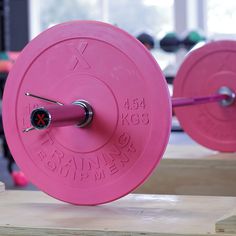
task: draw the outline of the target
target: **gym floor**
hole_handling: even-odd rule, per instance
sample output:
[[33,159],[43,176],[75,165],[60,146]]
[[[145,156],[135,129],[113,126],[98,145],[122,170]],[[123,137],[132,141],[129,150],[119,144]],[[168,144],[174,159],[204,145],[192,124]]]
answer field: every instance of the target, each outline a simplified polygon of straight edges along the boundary
[[[0,181],[4,182],[6,187],[6,189],[13,189],[18,190],[16,189],[23,190],[37,190],[37,188],[31,184],[29,184],[25,187],[24,188],[15,186],[14,185],[11,178],[8,173],[6,167],[7,163],[5,159],[5,157],[4,159],[1,153],[0,156]],[[172,132],[170,137],[169,144],[182,145],[194,145],[195,143],[188,135],[183,132]]]

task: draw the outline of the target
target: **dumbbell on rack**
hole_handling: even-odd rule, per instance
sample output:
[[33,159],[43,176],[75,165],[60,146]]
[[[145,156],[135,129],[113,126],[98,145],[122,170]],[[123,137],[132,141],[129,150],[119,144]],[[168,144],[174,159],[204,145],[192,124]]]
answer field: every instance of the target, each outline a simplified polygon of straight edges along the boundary
[[198,32],[196,31],[191,31],[181,38],[175,33],[174,32],[170,33],[167,33],[160,41],[160,48],[166,52],[171,52],[169,53],[177,52],[180,48],[184,48],[187,50],[189,50],[197,44],[197,43],[202,42],[206,40],[206,38]]
[[181,67],[175,80],[174,98],[170,98],[164,76],[157,63],[141,43],[124,31],[108,24],[89,21],[74,21],[55,26],[39,35],[26,46],[12,69],[6,84],[3,101],[3,117],[5,133],[12,153],[18,164],[29,179],[42,190],[55,198],[78,205],[94,205],[109,202],[127,194],[144,182],[158,164],[166,148],[170,134],[172,106],[174,107],[182,125],[187,132],[200,143],[213,149],[232,152],[236,150],[235,99],[236,84],[235,79],[236,70],[232,63],[236,58],[236,42],[226,41],[210,43],[190,53]]

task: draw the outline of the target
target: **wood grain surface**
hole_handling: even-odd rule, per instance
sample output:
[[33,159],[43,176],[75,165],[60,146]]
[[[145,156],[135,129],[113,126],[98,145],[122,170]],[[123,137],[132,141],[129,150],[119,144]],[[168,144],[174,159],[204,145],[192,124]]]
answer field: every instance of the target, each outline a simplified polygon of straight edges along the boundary
[[111,203],[103,205],[91,207],[82,206],[75,206],[60,202],[39,191],[5,191],[0,194],[0,235],[20,235],[24,236],[53,235],[126,235],[164,235],[168,236],[177,235],[191,236],[196,235],[216,235],[221,236],[225,233],[215,233],[215,223],[226,216],[230,216],[232,211],[236,206],[236,197],[215,197],[193,196],[159,195],[153,195],[131,194],[121,199]]
[[163,194],[199,195],[210,196],[236,196],[236,153],[221,153],[207,149],[199,145],[168,145],[167,149],[162,160],[161,160],[160,164],[153,173],[146,181],[146,182],[135,191],[136,193]]

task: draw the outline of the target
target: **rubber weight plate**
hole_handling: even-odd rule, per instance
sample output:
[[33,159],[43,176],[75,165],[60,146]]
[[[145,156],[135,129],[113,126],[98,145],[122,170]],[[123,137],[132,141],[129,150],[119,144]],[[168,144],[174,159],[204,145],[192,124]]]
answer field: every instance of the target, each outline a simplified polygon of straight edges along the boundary
[[[142,183],[150,174],[161,159],[169,138],[171,113],[171,106],[167,87],[160,68],[147,50],[134,38],[122,30],[108,24],[89,21],[75,21],[56,26],[42,33],[27,45],[21,54],[9,76],[5,89],[3,105],[3,118],[5,131],[10,149],[17,163],[29,179],[42,190],[54,197],[67,202],[82,205],[93,205],[112,201],[130,192]],[[81,128],[74,126],[53,128],[39,131],[35,130],[27,133],[21,131],[30,126],[30,112],[37,107],[46,107],[48,103],[41,100],[25,96],[27,92],[67,104],[81,99],[86,100],[92,107],[94,111],[93,120],[89,127]]]
[[[216,94],[219,89],[226,86],[235,92],[236,90],[236,69],[235,65],[236,57],[236,41],[217,41],[206,44],[200,48],[194,50],[186,57],[178,72],[174,82],[174,97],[185,97],[206,96]],[[211,149],[218,150],[224,152],[232,152],[236,151],[236,105],[235,103],[228,107],[224,107],[217,102],[213,103],[176,108],[175,112],[184,130],[195,140],[199,143]]]

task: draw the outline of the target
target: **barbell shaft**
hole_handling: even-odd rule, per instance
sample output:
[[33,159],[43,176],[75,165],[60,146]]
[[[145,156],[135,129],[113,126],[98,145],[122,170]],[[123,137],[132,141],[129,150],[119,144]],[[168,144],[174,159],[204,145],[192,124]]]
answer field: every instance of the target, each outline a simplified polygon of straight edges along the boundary
[[[86,101],[80,100],[81,101],[76,101],[69,105],[56,106],[56,105],[52,106],[40,107],[35,109],[31,112],[30,119],[32,127],[33,128],[28,128],[31,130],[35,129],[40,130],[46,129],[50,127],[59,127],[72,125],[76,125],[79,127],[83,127],[89,125],[93,117],[93,112],[92,108]],[[26,130],[23,131],[26,132]]]
[[223,100],[226,100],[231,98],[230,95],[224,94],[217,94],[215,95],[207,96],[197,97],[193,97],[187,98],[189,97],[177,98],[172,98],[172,107],[176,107],[187,106],[203,104],[215,102],[219,102]]
[[85,109],[81,106],[71,105],[58,106],[53,106],[41,107],[34,109],[31,113],[31,124],[34,128],[39,129],[45,129],[51,127],[56,127],[74,125],[78,124],[79,125],[83,123],[85,121],[86,117],[86,113]]
[[[82,102],[78,102],[78,104],[65,105],[59,106],[49,106],[45,107],[37,108],[31,112],[31,121],[32,127],[30,130],[36,129],[40,130],[41,129],[45,129],[51,127],[58,127],[63,126],[76,125],[79,127],[83,127],[91,122],[93,114],[92,109],[87,103]],[[232,95],[228,94],[216,94],[210,96],[194,97],[172,98],[172,108],[177,107],[197,105],[216,102],[220,102],[224,100],[226,101],[232,99]],[[236,95],[233,93],[234,97]],[[44,119],[47,118],[48,120]]]

